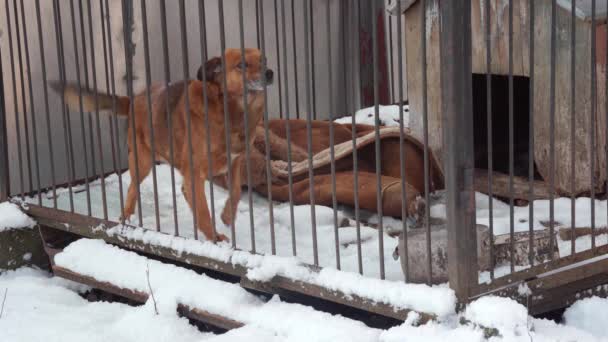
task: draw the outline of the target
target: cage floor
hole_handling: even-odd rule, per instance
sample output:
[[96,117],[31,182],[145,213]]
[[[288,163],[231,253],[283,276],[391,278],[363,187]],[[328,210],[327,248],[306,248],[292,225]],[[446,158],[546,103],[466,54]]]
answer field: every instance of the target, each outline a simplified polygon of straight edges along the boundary
[[[246,188],[239,204],[235,227],[237,248],[244,250],[252,250],[252,230],[255,235],[256,253],[271,254],[271,237],[268,200],[253,192],[250,208]],[[336,254],[332,207],[316,206],[319,265],[326,267],[336,267]],[[293,206],[297,257],[302,261],[312,264],[314,259],[310,205]],[[160,227],[162,232],[173,234],[175,230],[173,212],[170,167],[166,165],[158,165],[157,170]],[[292,256],[293,250],[289,203],[275,203],[273,205],[276,253],[281,256]],[[379,277],[380,273],[379,235],[377,229],[361,224],[361,249],[364,276]],[[386,233],[400,229],[402,221],[389,217],[384,217],[384,258],[386,278],[390,280],[404,280],[399,260],[394,260],[392,254],[398,242],[397,238],[391,236]],[[355,225],[338,228],[341,269],[345,271],[358,272],[357,232]],[[176,171],[176,194],[179,236],[194,239],[192,214],[180,190],[182,181],[181,176]],[[141,185],[143,228],[156,229],[153,182],[150,174]],[[120,215],[119,178],[116,174],[105,178],[105,185],[109,219],[117,221]],[[510,207],[496,198],[493,202],[493,218],[495,235],[508,234],[510,229]],[[555,229],[569,229],[571,225],[570,212],[571,200],[566,198],[555,199]],[[219,231],[230,237],[230,228],[223,225],[219,217],[227,196],[227,191],[218,186],[213,186],[214,204]],[[538,200],[534,202],[534,228],[540,230],[545,229],[549,218],[549,201]],[[90,183],[91,212],[94,217],[103,218],[101,180]],[[576,202],[576,227],[590,227],[590,198],[579,198]],[[478,193],[476,197],[477,224],[489,225],[488,196]],[[529,207],[514,207],[514,228],[515,232],[528,231]],[[87,193],[83,185],[73,188],[75,212],[88,215]],[[595,206],[596,227],[606,227],[607,211],[606,201],[597,200]],[[57,189],[58,208],[69,211],[69,189]],[[576,239],[576,251],[582,251],[591,248],[591,236],[583,236]],[[558,235],[558,247],[562,257],[570,254],[570,241],[561,241]],[[438,204],[431,207],[431,216],[436,217],[445,216],[445,205]],[[43,205],[51,207],[53,203],[52,192],[43,194]],[[130,177],[128,171],[122,175],[124,195],[130,183]],[[509,264],[496,267],[496,276],[508,273],[510,269]],[[596,236],[596,246],[608,243],[608,234]],[[130,220],[130,224],[139,225],[137,210]],[[487,280],[488,272],[481,272],[480,281]],[[206,184],[205,191],[210,202],[210,186]],[[339,219],[347,216],[346,212],[338,211]],[[27,200],[32,203],[37,203],[37,198],[33,197]],[[252,216],[254,229],[249,225]]]

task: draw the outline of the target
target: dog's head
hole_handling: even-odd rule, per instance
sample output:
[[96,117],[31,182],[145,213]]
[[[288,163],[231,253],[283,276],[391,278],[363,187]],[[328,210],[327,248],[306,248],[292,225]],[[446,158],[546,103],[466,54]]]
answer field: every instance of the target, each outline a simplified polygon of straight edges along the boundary
[[[249,48],[244,50],[244,57],[241,53],[241,49],[226,49],[225,56],[226,92],[233,95],[242,95],[246,90],[249,92],[261,92],[264,88],[264,84],[269,85],[273,84],[273,70],[264,67],[264,60],[260,50]],[[222,66],[222,60],[219,56],[206,61],[205,65],[200,67],[197,74],[197,78],[202,81],[215,82],[222,86],[224,70]],[[243,81],[243,74],[245,77],[245,84]]]

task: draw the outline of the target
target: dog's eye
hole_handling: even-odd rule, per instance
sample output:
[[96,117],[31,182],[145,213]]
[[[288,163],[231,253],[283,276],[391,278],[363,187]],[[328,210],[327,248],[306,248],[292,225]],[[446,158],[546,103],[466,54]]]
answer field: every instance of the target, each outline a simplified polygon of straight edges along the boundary
[[238,68],[242,69],[246,69],[248,66],[248,64],[246,63],[240,63],[238,66]]

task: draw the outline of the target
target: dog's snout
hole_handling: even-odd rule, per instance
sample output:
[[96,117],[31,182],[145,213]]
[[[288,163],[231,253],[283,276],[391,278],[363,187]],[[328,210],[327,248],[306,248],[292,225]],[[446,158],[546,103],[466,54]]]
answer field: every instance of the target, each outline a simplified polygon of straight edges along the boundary
[[273,78],[274,74],[272,70],[271,69],[267,69],[269,70],[266,70],[265,77],[267,82],[269,83],[273,81]]

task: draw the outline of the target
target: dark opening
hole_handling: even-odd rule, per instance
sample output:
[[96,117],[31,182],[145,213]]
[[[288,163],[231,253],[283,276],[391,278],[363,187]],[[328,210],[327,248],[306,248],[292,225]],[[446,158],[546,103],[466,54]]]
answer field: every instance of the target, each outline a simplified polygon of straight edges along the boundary
[[[508,174],[509,170],[509,98],[508,77],[500,75],[491,75],[492,126],[493,171]],[[528,77],[514,76],[513,81],[513,106],[514,128],[514,175],[528,178],[529,152],[529,91],[530,83]],[[488,158],[487,95],[487,80],[485,74],[473,74],[473,101],[474,123],[475,167],[481,169],[488,169]]]

